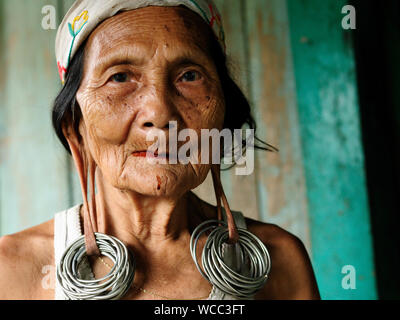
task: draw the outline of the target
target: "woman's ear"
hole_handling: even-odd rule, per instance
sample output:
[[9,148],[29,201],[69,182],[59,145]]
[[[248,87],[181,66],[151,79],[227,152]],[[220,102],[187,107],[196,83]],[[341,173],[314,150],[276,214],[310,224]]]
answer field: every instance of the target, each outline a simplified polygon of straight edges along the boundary
[[86,181],[87,175],[87,166],[85,169],[85,159],[83,147],[81,145],[80,140],[78,137],[78,133],[74,129],[73,124],[62,124],[62,131],[67,142],[69,146],[74,163],[79,175],[80,179]]
[[74,128],[73,124],[67,124],[63,123],[62,126],[62,130],[63,134],[67,141],[70,147],[70,148],[72,153],[72,149],[71,147],[73,146],[76,148],[74,149],[79,148],[80,143],[79,134],[79,133],[74,130]]
[[[63,133],[69,145],[74,163],[78,173],[80,182],[84,207],[84,229],[86,249],[88,255],[100,255],[96,242],[94,234],[95,230],[96,215],[95,196],[94,192],[95,186],[94,178],[96,169],[96,165],[88,150],[86,150],[78,137],[78,133],[73,129],[72,125],[62,127]],[[88,176],[89,174],[89,180],[91,197],[90,206],[88,200]]]
[[70,148],[72,157],[77,171],[79,176],[84,202],[87,195],[87,179],[88,167],[87,158],[85,154],[85,151],[78,137],[78,133],[74,130],[73,125],[63,125],[62,130],[65,137]]

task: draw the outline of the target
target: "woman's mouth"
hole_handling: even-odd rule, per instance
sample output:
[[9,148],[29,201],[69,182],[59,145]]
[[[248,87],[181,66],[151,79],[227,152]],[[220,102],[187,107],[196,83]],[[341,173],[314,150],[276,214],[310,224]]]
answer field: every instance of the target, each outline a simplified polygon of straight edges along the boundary
[[144,150],[140,151],[136,151],[131,154],[135,157],[139,157],[156,158],[163,158],[168,159],[169,157],[169,153],[158,153],[157,151],[153,153],[154,152]]

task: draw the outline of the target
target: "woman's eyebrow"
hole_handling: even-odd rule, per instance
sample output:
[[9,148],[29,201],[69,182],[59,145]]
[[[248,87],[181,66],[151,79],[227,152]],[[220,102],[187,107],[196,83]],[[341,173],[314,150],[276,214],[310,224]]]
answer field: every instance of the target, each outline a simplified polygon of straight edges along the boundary
[[199,59],[192,59],[191,57],[185,56],[181,56],[183,57],[178,57],[175,59],[171,61],[171,65],[172,65],[175,67],[181,67],[185,66],[194,65],[200,66],[203,64],[201,64]]
[[191,48],[186,48],[188,49],[184,50],[177,55],[173,57],[168,59],[170,64],[171,65],[175,67],[180,67],[188,65],[196,65],[201,67],[207,65],[207,64],[211,59],[209,55],[202,48],[202,50]]
[[114,52],[113,54],[107,55],[99,58],[96,62],[95,66],[95,70],[98,72],[102,72],[107,69],[113,66],[118,65],[126,65],[128,64],[138,66],[143,65],[144,61],[145,63],[145,58],[143,57],[129,55],[124,55],[122,56],[118,53]]

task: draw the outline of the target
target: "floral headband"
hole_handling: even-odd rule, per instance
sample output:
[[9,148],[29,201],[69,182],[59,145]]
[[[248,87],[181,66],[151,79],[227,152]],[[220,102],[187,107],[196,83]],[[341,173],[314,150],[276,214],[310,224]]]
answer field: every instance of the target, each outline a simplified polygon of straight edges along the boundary
[[183,5],[200,15],[207,23],[212,28],[222,47],[225,51],[225,39],[221,16],[217,8],[212,0],[109,0],[105,1],[93,0],[77,0],[68,11],[59,27],[56,38],[56,55],[58,70],[62,84],[64,84],[66,72],[71,61],[80,46],[97,26],[101,22],[113,16],[122,11],[126,11],[149,6],[176,6]]

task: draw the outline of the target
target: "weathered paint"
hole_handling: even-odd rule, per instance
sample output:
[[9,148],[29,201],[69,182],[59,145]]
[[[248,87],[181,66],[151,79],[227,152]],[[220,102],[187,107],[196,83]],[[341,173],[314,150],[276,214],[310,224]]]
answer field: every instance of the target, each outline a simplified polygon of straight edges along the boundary
[[[12,233],[50,219],[56,211],[64,208],[67,204],[66,168],[65,155],[52,133],[50,118],[50,106],[58,88],[57,73],[52,56],[54,49],[55,30],[43,30],[41,23],[43,16],[41,12],[42,7],[50,4],[56,6],[56,1],[29,1],[17,0],[15,1],[2,1],[1,19],[2,23],[1,29],[2,65],[0,71],[2,81],[1,112],[2,123],[1,142],[2,155],[0,164],[1,170],[1,199],[0,204],[1,234]],[[27,13],[21,16],[21,12]]]
[[[293,53],[294,59],[302,143],[310,218],[311,241],[313,246],[313,262],[322,297],[326,299],[376,299],[376,294],[371,237],[364,171],[364,162],[361,142],[354,60],[349,31],[344,31],[341,27],[341,9],[347,2],[335,0],[324,1],[314,0],[288,0]],[[351,265],[355,267],[357,278],[355,290],[343,290],[341,283],[344,276],[341,271],[344,265]]]
[[255,115],[260,128],[259,133],[260,138],[278,148],[279,153],[261,152],[256,152],[256,170],[258,210],[261,219],[267,222],[276,224],[288,230],[300,238],[310,253],[311,245],[309,238],[308,213],[301,148],[294,79],[291,52],[286,2],[281,0],[264,1],[260,0],[245,1],[248,36],[251,101],[253,102]]
[[[233,77],[243,91],[248,97],[248,77],[246,47],[245,21],[243,18],[243,1],[217,0],[216,4],[219,9],[224,20],[224,25],[226,37],[228,61],[231,73]],[[245,216],[258,219],[259,215],[256,198],[256,177],[255,173],[244,176],[235,175],[235,168],[221,172],[221,179],[231,208],[237,211],[241,211]],[[214,204],[216,203],[211,177],[209,176],[205,182],[194,191],[201,198]],[[229,110],[229,105],[226,109]]]
[[[3,105],[5,98],[5,73],[0,70],[0,236],[1,234],[2,223],[1,218],[2,213],[1,209],[4,198],[4,192],[2,189],[3,187],[2,178],[4,174],[3,172],[4,170],[2,165],[1,165],[5,156],[6,142],[6,125],[5,120],[6,114]],[[3,2],[0,2],[0,63],[1,68],[5,66],[6,52],[4,45],[4,34],[5,33],[1,32],[4,28],[5,21],[4,17],[4,13]]]

